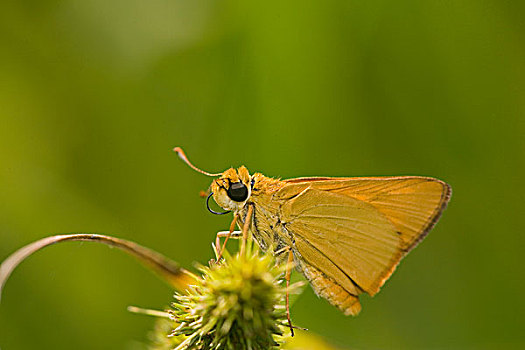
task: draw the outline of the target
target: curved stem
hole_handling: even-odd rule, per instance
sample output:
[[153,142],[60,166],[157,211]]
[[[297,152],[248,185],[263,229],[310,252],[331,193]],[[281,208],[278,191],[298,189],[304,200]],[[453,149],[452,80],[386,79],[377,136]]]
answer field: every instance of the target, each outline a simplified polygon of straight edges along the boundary
[[57,235],[44,238],[29,244],[19,249],[6,259],[0,266],[0,295],[7,280],[15,268],[28,257],[34,253],[48,246],[65,241],[90,241],[102,243],[109,246],[113,246],[133,256],[145,265],[153,270],[163,278],[169,284],[176,289],[183,290],[197,278],[195,275],[181,267],[174,261],[157,252],[127,240],[99,234],[80,233],[78,234],[71,234]]

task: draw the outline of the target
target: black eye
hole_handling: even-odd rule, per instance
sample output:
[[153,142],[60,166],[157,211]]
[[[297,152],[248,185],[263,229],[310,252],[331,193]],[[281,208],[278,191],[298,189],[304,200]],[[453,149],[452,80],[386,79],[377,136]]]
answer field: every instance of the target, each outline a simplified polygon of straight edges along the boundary
[[248,196],[248,191],[246,186],[241,182],[235,182],[237,183],[232,183],[227,191],[228,196],[234,201],[239,202],[245,201]]

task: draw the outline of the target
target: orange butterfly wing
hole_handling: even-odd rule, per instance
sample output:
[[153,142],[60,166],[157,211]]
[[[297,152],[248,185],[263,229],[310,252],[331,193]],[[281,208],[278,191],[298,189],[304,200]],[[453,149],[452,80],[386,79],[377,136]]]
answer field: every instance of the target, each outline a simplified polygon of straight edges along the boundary
[[348,314],[359,313],[360,307],[357,296],[363,292],[374,295],[390,276],[403,256],[422,240],[437,221],[449,200],[451,192],[449,185],[437,179],[422,177],[373,177],[371,178],[304,178],[285,180],[286,185],[274,194],[274,198],[281,201],[281,219],[289,232],[293,234],[295,241],[295,253],[299,256],[300,268],[312,284],[315,291]]

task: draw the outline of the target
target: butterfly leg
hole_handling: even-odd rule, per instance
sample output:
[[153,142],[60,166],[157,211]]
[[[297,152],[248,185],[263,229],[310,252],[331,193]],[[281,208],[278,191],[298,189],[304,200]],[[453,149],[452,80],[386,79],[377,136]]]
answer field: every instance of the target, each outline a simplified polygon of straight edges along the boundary
[[[228,240],[231,236],[234,231],[238,217],[237,213],[234,217],[230,226],[228,234],[225,236],[225,240],[223,244],[218,253],[217,260],[217,261],[221,261],[220,260],[224,251],[226,247],[226,244]],[[219,232],[216,237],[216,246],[217,248],[221,247],[220,243],[220,239]]]
[[288,259],[286,267],[286,272],[285,276],[286,282],[286,306],[287,318],[292,337],[294,336],[294,332],[291,320],[289,302],[289,289],[290,285],[291,271],[293,264],[293,252],[291,247],[288,247]]
[[221,238],[224,238],[228,236],[229,234],[231,239],[238,239],[242,238],[242,232],[238,230],[236,230],[230,233],[230,231],[221,231],[217,232],[217,236]]
[[248,229],[251,223],[251,221],[253,213],[253,204],[249,204],[248,207],[247,212],[242,230],[242,238],[243,238],[241,246],[240,254],[243,255],[245,251],[246,247],[247,240],[248,234]]

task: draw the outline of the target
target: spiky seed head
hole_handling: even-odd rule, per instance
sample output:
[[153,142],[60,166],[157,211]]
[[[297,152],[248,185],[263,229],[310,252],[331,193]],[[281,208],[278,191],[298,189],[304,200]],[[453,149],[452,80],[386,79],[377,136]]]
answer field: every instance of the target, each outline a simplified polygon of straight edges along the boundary
[[[184,293],[175,295],[175,300],[170,311],[173,324],[177,325],[170,335],[169,345],[177,345],[176,349],[250,350],[269,349],[278,346],[287,330],[286,312],[284,304],[286,288],[283,278],[286,266],[276,264],[274,257],[270,254],[261,254],[256,250],[249,250],[244,254],[226,255],[223,262],[200,268],[202,277]],[[297,292],[299,285],[295,284],[290,287],[290,292]]]

